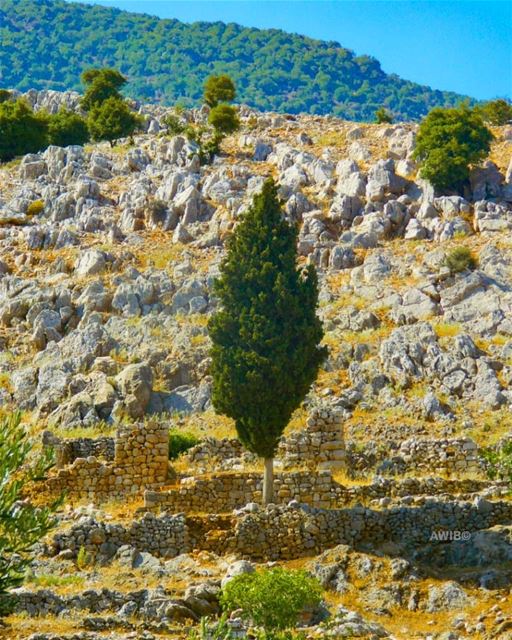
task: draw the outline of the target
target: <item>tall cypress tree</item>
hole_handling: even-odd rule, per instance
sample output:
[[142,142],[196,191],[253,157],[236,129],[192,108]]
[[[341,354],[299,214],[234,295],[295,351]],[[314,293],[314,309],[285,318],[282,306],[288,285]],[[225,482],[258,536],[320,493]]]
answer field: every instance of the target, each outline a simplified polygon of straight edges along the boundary
[[320,364],[326,355],[326,348],[318,346],[323,336],[322,324],[316,315],[318,292],[316,273],[312,265],[303,271],[297,267],[297,230],[284,219],[274,182],[268,179],[228,241],[227,254],[221,265],[221,273],[215,284],[215,291],[221,302],[220,310],[210,319],[209,328],[212,346],[213,403],[217,411],[234,419],[239,439],[245,447],[265,460],[263,503],[268,504],[273,498],[273,460],[279,440],[295,409],[299,406],[316,378]]

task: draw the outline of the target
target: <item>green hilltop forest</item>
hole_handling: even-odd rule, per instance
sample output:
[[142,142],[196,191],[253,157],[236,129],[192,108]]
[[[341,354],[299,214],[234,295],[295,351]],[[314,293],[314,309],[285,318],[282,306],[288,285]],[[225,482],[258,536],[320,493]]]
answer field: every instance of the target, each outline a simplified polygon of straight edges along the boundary
[[227,73],[236,83],[239,101],[259,109],[294,113],[331,114],[353,120],[372,120],[379,107],[386,107],[396,119],[415,120],[426,114],[433,106],[452,106],[464,97],[454,93],[435,90],[384,72],[375,58],[364,55],[358,56],[334,42],[321,41],[274,29],[261,30],[232,24],[199,22],[191,24],[103,7],[64,2],[60,0],[0,0],[0,87],[23,90],[48,88],[57,90],[80,89],[80,74],[85,68],[110,66],[118,69],[130,79],[126,95],[142,100],[190,106],[200,103],[204,80],[212,73]]

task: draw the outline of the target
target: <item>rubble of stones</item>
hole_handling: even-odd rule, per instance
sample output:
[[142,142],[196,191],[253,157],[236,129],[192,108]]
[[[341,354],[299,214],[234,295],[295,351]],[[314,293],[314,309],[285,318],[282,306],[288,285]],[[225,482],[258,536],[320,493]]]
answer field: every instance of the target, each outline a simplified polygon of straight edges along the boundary
[[[38,624],[20,638],[35,640],[80,640],[182,638],[204,616],[217,615],[219,590],[226,579],[261,566],[300,562],[322,582],[326,599],[304,628],[308,638],[366,637],[447,640],[511,637],[512,510],[508,483],[488,477],[477,426],[505,423],[512,401],[512,163],[512,127],[496,129],[496,144],[507,162],[489,160],[471,174],[471,185],[463,195],[441,196],[419,177],[413,158],[417,125],[356,125],[330,117],[277,115],[240,108],[241,132],[225,141],[223,153],[209,165],[201,165],[196,143],[166,132],[164,107],[132,103],[145,118],[145,132],[112,148],[107,144],[48,149],[0,167],[0,407],[26,411],[41,427],[43,444],[56,450],[56,464],[49,485],[69,492],[70,502],[59,515],[59,526],[40,547],[32,569],[34,576],[76,576],[81,583],[64,589],[28,583],[17,591],[17,614],[24,624]],[[303,405],[304,424],[284,436],[276,458],[276,505],[261,509],[261,473],[253,470],[258,461],[233,438],[216,438],[208,433],[178,461],[187,471],[176,473],[166,459],[167,429],[178,417],[211,415],[207,320],[217,305],[212,286],[224,253],[224,242],[268,174],[277,178],[286,217],[298,225],[300,261],[315,263],[319,275],[321,315],[330,352],[322,375]],[[32,90],[24,95],[35,109],[79,108],[79,94]],[[453,275],[444,263],[448,251],[459,244],[472,248],[479,266]],[[421,632],[400,634],[400,610],[422,621]],[[121,517],[110,512],[109,500],[122,501],[137,498],[133,513],[127,505]],[[45,620],[71,621],[67,632],[46,631]],[[204,123],[207,108],[180,115],[188,123]],[[231,622],[233,637],[247,638],[248,628],[235,617]],[[470,533],[468,540],[431,537],[447,530]],[[502,432],[493,442],[496,448],[512,436]],[[79,566],[79,555],[86,554],[87,566]],[[117,582],[102,584],[113,571]]]

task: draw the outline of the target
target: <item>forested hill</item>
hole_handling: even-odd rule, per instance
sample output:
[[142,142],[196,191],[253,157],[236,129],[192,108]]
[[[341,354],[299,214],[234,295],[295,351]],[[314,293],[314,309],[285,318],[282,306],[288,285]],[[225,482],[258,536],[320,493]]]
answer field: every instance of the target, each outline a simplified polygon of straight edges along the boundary
[[238,88],[238,101],[260,109],[294,113],[305,112],[321,114],[331,113],[348,119],[371,120],[379,106],[386,106],[398,119],[417,119],[435,105],[453,105],[461,99],[460,94],[438,91],[384,73],[376,59],[368,56],[357,56],[337,43],[320,41],[278,30],[261,30],[218,22],[189,24],[105,7],[68,3],[61,0],[0,0],[0,86],[22,90],[47,88],[60,90],[80,87],[79,77],[82,70],[94,66],[114,66],[130,77],[128,94],[139,99],[191,105],[199,102],[205,77],[214,72],[230,74]]

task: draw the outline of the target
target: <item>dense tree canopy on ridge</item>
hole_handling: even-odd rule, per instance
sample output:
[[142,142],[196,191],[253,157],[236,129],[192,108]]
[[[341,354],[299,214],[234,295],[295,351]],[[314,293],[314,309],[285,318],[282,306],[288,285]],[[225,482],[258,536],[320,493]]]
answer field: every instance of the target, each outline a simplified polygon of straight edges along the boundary
[[119,69],[130,81],[125,94],[144,100],[173,104],[177,101],[189,106],[201,103],[204,80],[213,73],[229,75],[236,83],[239,101],[259,109],[295,113],[331,114],[350,119],[372,121],[378,107],[386,107],[396,119],[418,119],[435,106],[452,106],[462,98],[458,94],[439,91],[384,73],[375,57],[355,55],[335,42],[321,41],[275,29],[258,30],[233,24],[199,22],[191,24],[99,6],[68,3],[61,0],[2,0],[0,7],[0,86],[22,90],[47,88],[59,90],[80,89],[80,73],[88,68],[109,66]]

